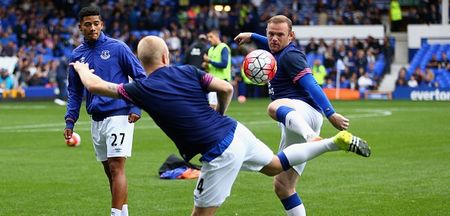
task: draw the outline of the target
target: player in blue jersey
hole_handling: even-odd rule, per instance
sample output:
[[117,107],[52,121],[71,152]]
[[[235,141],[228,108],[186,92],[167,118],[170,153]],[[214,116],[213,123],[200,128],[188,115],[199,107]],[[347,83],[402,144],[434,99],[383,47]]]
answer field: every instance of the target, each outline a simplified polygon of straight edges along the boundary
[[[252,41],[262,48],[271,52],[277,60],[278,66],[276,75],[269,83],[269,93],[272,100],[268,107],[268,113],[270,117],[279,122],[281,133],[280,149],[283,149],[295,143],[302,143],[320,139],[319,135],[323,119],[322,112],[332,125],[339,130],[346,130],[349,126],[349,120],[336,112],[321,88],[314,79],[304,53],[297,48],[292,41],[296,39],[292,28],[292,23],[290,19],[282,15],[278,15],[269,19],[266,31],[267,37],[249,32],[241,33],[233,39],[240,44],[246,43]],[[304,163],[278,175],[274,179],[274,186],[275,192],[281,201],[285,208],[287,215],[294,216],[302,216],[306,215],[304,206],[296,191],[296,185],[301,174],[305,167]],[[362,156],[368,157],[371,154],[368,152]]]
[[[125,164],[126,158],[131,156],[134,127],[134,123],[140,118],[141,112],[139,108],[128,102],[92,94],[86,91],[86,109],[88,113],[92,117],[91,126],[91,131],[95,153],[98,161],[101,161],[109,181],[112,198],[111,209],[111,215],[128,215],[128,201],[127,196],[128,192],[125,171]],[[127,83],[130,77],[136,80],[137,79],[145,78],[145,73],[139,61],[126,44],[118,40],[107,37],[102,31],[103,25],[99,9],[93,6],[82,8],[79,14],[79,28],[84,36],[84,42],[73,51],[69,62],[78,61],[90,63],[91,67],[95,69],[97,75],[110,82],[117,83]],[[84,92],[84,87],[74,70],[70,67],[69,72],[68,100],[67,111],[65,117],[66,126],[64,132],[65,139],[69,139],[72,135],[75,123],[77,122]]]
[[[229,195],[233,184],[240,170],[258,171],[269,176],[273,176],[326,152],[337,150],[346,150],[350,147],[356,149],[357,154],[371,154],[367,143],[345,131],[339,133],[334,137],[310,143],[289,146],[276,155],[244,126],[235,120],[224,115],[231,100],[234,88],[228,82],[215,77],[193,66],[169,66],[169,52],[166,44],[161,38],[154,36],[147,36],[138,43],[138,56],[148,74],[147,78],[132,83],[118,84],[107,82],[95,75],[95,70],[86,63],[74,62],[70,63],[78,73],[84,85],[91,93],[109,96],[115,98],[122,98],[137,105],[146,111],[160,128],[173,140],[184,160],[188,161],[198,154],[202,155],[200,159],[202,163],[201,173],[194,191],[194,207],[192,215],[214,215],[219,207]],[[209,106],[207,95],[211,91],[216,91],[218,96],[218,105],[215,111]]]

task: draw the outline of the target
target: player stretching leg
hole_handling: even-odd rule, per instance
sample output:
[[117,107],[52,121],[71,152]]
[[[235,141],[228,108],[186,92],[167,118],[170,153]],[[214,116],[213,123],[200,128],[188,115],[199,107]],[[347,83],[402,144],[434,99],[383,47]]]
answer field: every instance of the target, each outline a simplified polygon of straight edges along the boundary
[[[266,35],[267,37],[252,33],[240,33],[235,39],[239,44],[254,41],[263,48],[270,51],[276,59],[278,64],[277,72],[275,76],[269,83],[269,93],[273,101],[268,105],[268,115],[273,119],[279,122],[281,133],[280,149],[284,149],[295,143],[302,143],[316,140],[319,136],[323,120],[322,113],[324,114],[332,125],[339,130],[346,130],[349,126],[349,120],[336,112],[322,90],[313,77],[304,53],[297,49],[292,42],[295,38],[294,32],[292,30],[292,23],[290,19],[282,15],[277,15],[268,20]],[[281,173],[274,178],[274,184],[275,192],[285,208],[287,215],[296,216],[302,216],[306,215],[305,209],[299,196],[296,191],[296,185],[300,176],[304,169],[305,163],[293,167],[286,172]],[[366,145],[356,139],[353,144],[346,149],[366,157],[370,156],[370,151],[361,151],[353,146]],[[343,131],[337,136],[352,136],[346,134],[347,132]],[[337,150],[336,146],[330,146],[331,150]]]

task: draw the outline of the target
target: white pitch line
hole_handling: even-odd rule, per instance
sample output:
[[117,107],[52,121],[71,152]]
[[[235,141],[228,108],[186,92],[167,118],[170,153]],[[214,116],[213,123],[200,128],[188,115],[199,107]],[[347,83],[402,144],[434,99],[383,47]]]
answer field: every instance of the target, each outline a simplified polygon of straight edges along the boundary
[[42,105],[38,105],[24,106],[8,105],[2,105],[1,104],[0,109],[15,109],[13,110],[24,109],[28,110],[31,109],[47,109],[48,107],[49,106]]
[[[12,133],[35,132],[63,132],[65,124],[63,122],[61,123],[32,124],[22,125],[8,126],[4,126],[0,127],[0,133]],[[391,116],[392,112],[387,110],[373,109],[356,109],[353,114],[344,115],[348,118],[351,119],[378,117]],[[160,129],[152,120],[148,119],[142,119],[137,125],[136,123],[135,129],[139,130],[148,129]],[[76,123],[75,131],[90,131],[90,121],[80,121]],[[268,117],[267,120],[255,121],[241,121],[243,124],[248,125],[275,124],[275,122]]]

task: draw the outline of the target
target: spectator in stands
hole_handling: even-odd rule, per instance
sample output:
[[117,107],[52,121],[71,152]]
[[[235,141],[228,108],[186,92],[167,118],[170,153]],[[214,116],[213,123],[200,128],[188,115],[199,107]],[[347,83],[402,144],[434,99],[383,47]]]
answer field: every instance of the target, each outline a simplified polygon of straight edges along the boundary
[[407,18],[406,16],[407,23],[412,24],[417,24],[421,23],[421,19],[420,14],[417,9],[418,8],[412,7],[406,12]]
[[431,1],[423,1],[424,6],[421,7],[421,17],[424,23],[427,24],[436,24],[440,23],[441,19],[441,15],[437,7],[439,7],[434,1],[430,2]]
[[325,6],[322,2],[322,6],[324,7],[320,7],[318,10],[318,23],[316,24],[321,25],[327,25],[328,19],[328,14],[325,8]]
[[406,72],[407,72],[405,67],[401,67],[403,68],[400,68],[397,80],[396,81],[396,86],[399,87],[404,87],[408,86],[408,84],[406,78]]
[[352,45],[353,43],[353,47],[356,49],[351,51],[355,52],[354,53],[354,55],[357,51],[358,50],[364,49],[364,45],[360,40],[355,37],[352,37],[351,42]]
[[424,76],[424,73],[420,67],[417,67],[413,73],[413,77],[414,75],[417,82],[418,83],[419,83],[423,80]]
[[327,50],[324,55],[324,60],[323,64],[327,70],[328,71],[334,68],[336,60],[333,54],[333,47],[329,46]]
[[436,54],[432,54],[432,56],[426,67],[428,68],[437,69],[439,67],[439,63],[437,59],[437,55]]
[[56,60],[50,60],[48,64],[48,71],[47,75],[49,83],[48,82],[47,87],[56,87],[56,72],[57,64],[60,62]]
[[316,53],[318,49],[318,44],[316,43],[314,38],[310,38],[310,40],[308,44],[306,45],[305,49],[305,53],[307,54],[311,52]]
[[319,42],[317,49],[317,54],[324,55],[327,50],[328,46],[323,38],[321,38],[320,37]]
[[348,69],[350,73],[354,73],[356,72],[356,68],[355,63],[356,60],[354,56],[352,51],[349,50],[347,53],[348,54],[344,57],[343,61],[345,65]]
[[[378,40],[371,36],[368,36],[366,40],[367,42],[367,47],[368,51],[370,51],[375,55],[379,54],[380,52],[381,45],[379,44]],[[367,55],[369,55],[368,53]]]
[[14,89],[14,81],[12,77],[9,73],[9,71],[5,68],[0,68],[0,89],[4,95],[7,91]]
[[338,72],[340,74],[347,73],[348,68],[346,66],[343,60],[339,58],[336,62],[336,70],[331,72],[330,75],[334,76],[338,76],[337,75]]
[[321,87],[324,89],[332,89],[336,87],[333,80],[330,76],[327,76],[325,79],[325,84]]
[[33,72],[27,82],[27,86],[42,86],[42,87],[46,85],[48,80],[45,73],[44,74],[40,68],[34,72],[34,74]]
[[392,45],[388,37],[386,35],[383,40],[383,44],[381,47],[381,54],[383,54],[385,58],[386,64],[386,65],[384,68],[384,72],[385,74],[390,73],[390,66],[394,59],[393,58],[395,53],[394,47],[392,47]]
[[1,56],[7,56],[11,57],[16,55],[17,51],[17,46],[15,42],[13,41],[8,41],[6,45],[4,46],[0,55]]
[[358,79],[359,93],[360,91],[361,98],[364,98],[366,92],[373,89],[374,85],[374,83],[372,79],[366,71],[363,71],[361,76]]
[[[357,51],[357,54],[355,62],[355,66],[357,71],[360,71],[360,68],[363,68],[365,71],[368,65],[368,62],[366,56],[365,58],[365,53],[363,49]],[[361,76],[364,74],[359,74],[357,75]]]
[[7,98],[9,97],[14,98],[19,97],[23,97],[25,96],[24,91],[21,87],[17,86],[16,85],[16,81],[13,75],[10,74],[8,70],[4,68],[0,68],[0,94],[1,92],[3,98]]
[[299,12],[302,8],[302,3],[299,3],[302,1],[298,0],[292,0],[291,4],[290,2],[290,7],[293,12],[295,13]]
[[368,72],[370,77],[375,80],[376,76],[375,78],[375,63],[373,62],[369,64],[368,63],[368,67],[366,71]]
[[358,82],[358,77],[356,73],[355,73],[351,74],[349,81],[350,83],[350,89],[354,90],[358,89],[358,85],[357,80]]
[[325,65],[322,65],[320,60],[319,59],[315,59],[312,68],[312,72],[315,79],[320,86],[323,86],[325,81],[325,77],[327,74],[326,70],[324,66]]
[[435,80],[435,75],[432,69],[428,68],[427,67],[426,72],[423,81],[419,83],[419,86],[422,87],[438,88],[439,87],[439,83]]
[[170,30],[169,34],[165,40],[170,51],[172,52],[176,50],[180,50],[181,48],[182,47],[180,38],[178,36],[178,29],[175,29],[171,31]]
[[448,71],[450,71],[450,62],[448,58],[446,53],[444,52],[442,52],[441,55],[441,59],[438,63],[438,68],[440,69],[444,69]]
[[339,88],[344,89],[350,89],[351,85],[349,80],[348,80],[346,75],[341,75],[340,78]]
[[413,74],[408,81],[408,86],[412,88],[418,87],[419,84],[417,75]]
[[346,55],[346,51],[347,53],[345,45],[343,41],[340,41],[337,46],[337,49],[335,53],[334,52],[335,56],[335,59],[343,59]]
[[367,65],[375,64],[376,60],[376,58],[371,48],[370,48],[366,51]]

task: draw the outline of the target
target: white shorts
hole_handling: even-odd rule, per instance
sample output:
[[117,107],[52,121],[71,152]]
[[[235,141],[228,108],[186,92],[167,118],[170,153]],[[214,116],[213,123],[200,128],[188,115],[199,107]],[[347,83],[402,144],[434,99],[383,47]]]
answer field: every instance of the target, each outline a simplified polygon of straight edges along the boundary
[[217,207],[221,205],[230,194],[232,186],[240,170],[253,171],[259,171],[265,166],[271,162],[273,158],[273,153],[271,149],[258,139],[243,125],[238,123],[232,142],[224,152],[213,160],[209,162],[204,161],[202,164],[201,173],[198,179],[196,187],[194,191],[194,205],[197,207]]
[[[317,135],[320,135],[320,131],[323,123],[323,118],[322,114],[308,104],[301,100],[291,99],[291,103],[295,106],[293,108],[301,115],[311,128]],[[306,141],[304,137],[286,128],[283,123],[278,123],[281,130],[281,139],[279,147],[279,150],[282,150],[288,146],[297,143],[305,143]],[[306,162],[299,165],[291,167],[300,175],[303,172]]]
[[215,92],[209,92],[208,95],[208,100],[210,105],[216,105],[218,104],[217,93]]
[[131,157],[132,143],[133,141],[134,123],[129,124],[128,120],[128,116],[122,116],[113,116],[106,118],[102,121],[91,121],[91,131],[95,153],[98,161],[105,161],[111,157]]

